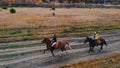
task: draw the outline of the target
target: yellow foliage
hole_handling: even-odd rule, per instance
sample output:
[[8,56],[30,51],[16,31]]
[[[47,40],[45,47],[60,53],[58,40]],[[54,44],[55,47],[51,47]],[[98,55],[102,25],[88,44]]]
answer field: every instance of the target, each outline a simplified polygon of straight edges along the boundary
[[8,0],[3,0],[3,2],[8,3]]
[[12,2],[8,2],[8,6],[12,6]]
[[8,1],[9,0],[4,0],[2,1],[8,4],[8,6],[12,6],[12,4],[16,3],[16,0]]
[[16,3],[16,0],[12,0],[12,4]]
[[2,10],[2,8],[0,8],[0,13]]
[[38,0],[38,4],[42,4],[44,2],[42,0]]

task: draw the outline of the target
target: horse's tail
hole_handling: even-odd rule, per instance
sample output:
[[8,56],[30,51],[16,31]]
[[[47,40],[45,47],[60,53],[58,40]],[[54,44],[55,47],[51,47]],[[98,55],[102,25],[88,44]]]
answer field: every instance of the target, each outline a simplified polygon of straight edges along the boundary
[[72,48],[66,40],[66,44],[68,45],[69,49],[73,49]]
[[107,44],[104,38],[103,41],[103,45],[104,43],[107,47]]

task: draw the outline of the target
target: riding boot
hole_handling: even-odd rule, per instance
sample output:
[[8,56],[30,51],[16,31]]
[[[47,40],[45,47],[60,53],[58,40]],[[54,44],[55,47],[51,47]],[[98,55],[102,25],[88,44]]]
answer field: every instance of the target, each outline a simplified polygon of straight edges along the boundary
[[98,44],[97,40],[95,40],[96,46],[98,46]]
[[96,43],[96,46],[98,46],[98,43]]

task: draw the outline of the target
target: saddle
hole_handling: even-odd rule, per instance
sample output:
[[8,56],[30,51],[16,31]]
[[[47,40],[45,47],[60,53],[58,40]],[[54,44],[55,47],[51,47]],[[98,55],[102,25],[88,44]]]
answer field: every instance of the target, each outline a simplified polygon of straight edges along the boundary
[[97,42],[99,46],[101,43],[101,39],[98,39]]
[[55,44],[54,46],[56,49],[59,48],[58,44]]

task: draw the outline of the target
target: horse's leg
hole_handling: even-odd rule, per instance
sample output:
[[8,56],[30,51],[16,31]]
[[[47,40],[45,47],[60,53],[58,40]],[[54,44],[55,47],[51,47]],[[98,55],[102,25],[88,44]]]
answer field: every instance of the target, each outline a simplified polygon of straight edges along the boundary
[[45,51],[48,49],[45,49],[44,52],[45,55]]
[[64,46],[65,56],[67,53],[66,48]]
[[52,58],[54,58],[55,57],[54,52],[53,52],[55,48],[53,47],[50,49],[49,49],[52,54]]
[[94,52],[94,47],[93,45],[91,50]]
[[62,51],[66,51],[66,47],[64,47],[66,46],[62,47]]
[[101,47],[99,51],[101,52],[102,49],[103,51],[103,45],[101,45]]
[[101,47],[101,50],[103,50],[103,44]]
[[62,53],[61,54],[63,53],[64,49],[62,47],[61,49]]
[[63,51],[65,51],[65,56],[67,54],[66,49],[67,48],[63,47]]
[[[66,44],[64,45],[66,49],[66,47],[70,48],[68,49],[72,49],[72,48],[66,40]],[[66,45],[67,45],[68,46],[66,46]]]
[[88,53],[92,52],[91,51],[91,47],[90,45]]
[[101,50],[103,50],[103,45],[101,45]]
[[55,57],[55,56],[53,52],[53,50],[50,50],[52,54],[53,57]]

